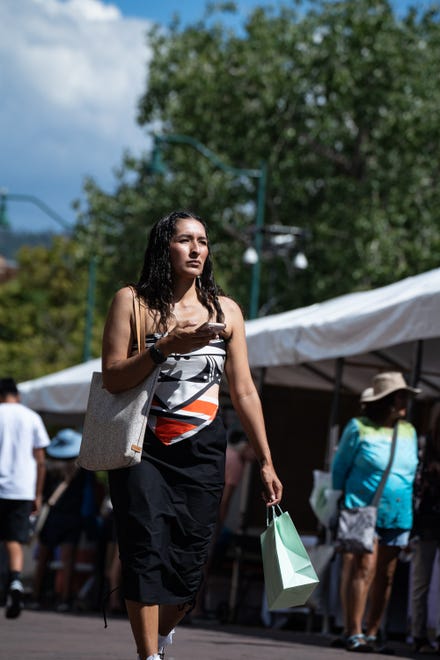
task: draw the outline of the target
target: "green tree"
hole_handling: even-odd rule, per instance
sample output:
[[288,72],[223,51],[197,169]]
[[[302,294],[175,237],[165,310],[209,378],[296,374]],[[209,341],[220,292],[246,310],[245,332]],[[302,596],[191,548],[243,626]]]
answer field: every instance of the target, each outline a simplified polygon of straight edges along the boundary
[[[343,0],[339,2],[316,1],[309,10],[302,2],[287,3],[277,9],[256,9],[240,33],[234,32],[209,13],[204,20],[183,30],[176,21],[167,32],[153,29],[148,36],[154,53],[149,68],[147,89],[139,104],[139,123],[144,126],[160,125],[164,133],[188,134],[206,145],[226,163],[239,168],[258,167],[262,159],[268,163],[269,179],[265,223],[302,226],[312,233],[306,248],[310,267],[293,278],[280,258],[263,265],[262,303],[268,296],[270,281],[275,282],[277,297],[273,310],[291,308],[354,290],[379,286],[438,265],[436,255],[440,246],[437,213],[439,193],[434,181],[439,165],[438,144],[440,82],[435,70],[440,56],[440,28],[436,11],[409,11],[404,19],[397,18],[387,0]],[[119,172],[115,195],[105,196],[91,180],[88,184],[89,206],[80,219],[86,229],[91,218],[101,225],[102,240],[111,256],[103,267],[103,292],[137,275],[149,225],[171,208],[190,207],[208,218],[222,285],[247,308],[250,275],[241,262],[244,242],[230,236],[246,238],[254,216],[255,182],[230,177],[187,146],[165,145],[163,155],[169,169],[164,175],[152,174],[148,167],[149,154],[139,162],[127,155]]]
[[[182,29],[177,20],[167,32],[153,28],[148,35],[153,54],[149,67],[147,88],[139,103],[139,122],[143,127],[159,126],[162,133],[188,135],[210,148],[227,165],[241,169],[258,168],[265,160],[269,174],[265,213],[265,223],[307,228],[311,237],[305,246],[310,268],[296,274],[284,258],[265,259],[262,268],[261,307],[272,312],[304,305],[353,290],[376,287],[437,266],[440,236],[437,212],[440,192],[435,183],[439,167],[440,83],[437,72],[440,55],[440,28],[438,11],[410,12],[402,19],[397,18],[387,0],[287,2],[283,6],[255,10],[239,33],[227,27],[225,11],[233,11],[233,3],[226,3],[193,26]],[[241,262],[244,249],[251,241],[255,215],[256,181],[226,173],[189,146],[164,143],[162,157],[168,171],[159,174],[151,169],[151,150],[139,159],[126,152],[116,173],[114,193],[108,195],[90,178],[86,183],[86,206],[77,206],[78,222],[72,239],[55,241],[52,247],[22,250],[19,278],[0,287],[0,358],[17,379],[30,378],[79,362],[83,352],[88,263],[93,255],[97,264],[97,293],[92,344],[93,355],[99,355],[103,319],[114,290],[138,277],[148,232],[154,220],[174,208],[190,208],[208,219],[219,284],[248,310],[251,271]]]
[[[31,379],[75,364],[82,361],[86,311],[86,300],[88,272],[82,249],[74,240],[57,237],[50,247],[22,247],[18,254],[18,276],[0,287],[0,359],[3,374],[7,373],[19,381]],[[98,316],[96,320],[93,341],[94,354],[99,354],[100,332],[101,321]]]

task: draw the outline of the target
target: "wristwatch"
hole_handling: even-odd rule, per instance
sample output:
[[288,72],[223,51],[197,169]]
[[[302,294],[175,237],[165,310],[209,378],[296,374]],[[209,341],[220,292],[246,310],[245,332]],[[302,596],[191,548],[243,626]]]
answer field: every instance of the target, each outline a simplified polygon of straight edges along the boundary
[[153,362],[157,365],[161,364],[166,361],[167,358],[161,350],[157,346],[153,345],[149,348],[149,353]]

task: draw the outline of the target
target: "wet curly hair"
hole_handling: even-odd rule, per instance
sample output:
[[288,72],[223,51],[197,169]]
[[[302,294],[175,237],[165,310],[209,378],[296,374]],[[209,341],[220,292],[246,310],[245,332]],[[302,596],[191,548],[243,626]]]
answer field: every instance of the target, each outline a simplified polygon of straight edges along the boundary
[[[159,326],[164,331],[172,314],[173,300],[173,287],[172,272],[169,254],[170,243],[175,231],[177,221],[181,219],[194,219],[201,223],[207,234],[207,226],[203,219],[191,211],[174,211],[156,222],[151,229],[140,276],[135,288],[139,296],[145,300],[151,310],[155,310],[158,314]],[[209,313],[209,318],[215,317],[218,322],[224,322],[224,315],[218,297],[223,293],[215,282],[210,249],[208,241],[208,254],[201,276],[197,278],[197,293],[200,301]]]

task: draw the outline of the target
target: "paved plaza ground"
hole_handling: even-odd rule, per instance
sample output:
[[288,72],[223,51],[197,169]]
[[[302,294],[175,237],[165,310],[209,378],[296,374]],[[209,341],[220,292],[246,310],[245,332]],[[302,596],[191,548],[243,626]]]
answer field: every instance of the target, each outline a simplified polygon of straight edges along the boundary
[[[0,610],[0,660],[136,660],[136,654],[127,620],[123,618],[110,618],[106,630],[99,614],[62,614],[44,611],[37,612],[25,610],[17,620],[7,620]],[[324,634],[220,624],[213,622],[180,626],[175,635],[175,643],[170,646],[165,660],[325,660],[339,660],[352,657],[352,653],[329,647],[330,637]],[[395,659],[413,657],[409,647],[402,641],[391,641],[391,646],[396,650]],[[377,660],[385,656],[377,654],[367,654],[371,660]]]

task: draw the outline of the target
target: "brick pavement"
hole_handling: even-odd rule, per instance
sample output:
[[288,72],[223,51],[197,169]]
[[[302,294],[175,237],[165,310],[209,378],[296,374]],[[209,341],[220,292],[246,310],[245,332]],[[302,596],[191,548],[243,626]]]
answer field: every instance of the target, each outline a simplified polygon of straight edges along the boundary
[[[136,660],[136,655],[127,619],[110,617],[108,629],[104,629],[102,618],[94,614],[60,614],[52,612],[37,612],[25,610],[17,620],[6,620],[0,610],[0,660]],[[175,643],[169,647],[166,660],[325,660],[340,660],[348,655],[346,651],[329,648],[329,637],[316,633],[307,633],[211,623],[201,625],[190,625],[180,626],[175,637]],[[401,642],[391,642],[396,651],[395,659],[412,657],[408,647]],[[383,655],[369,653],[370,660],[379,660]]]

